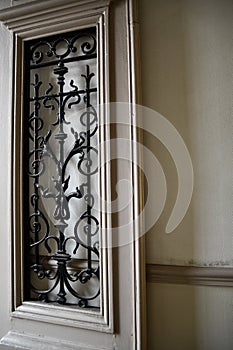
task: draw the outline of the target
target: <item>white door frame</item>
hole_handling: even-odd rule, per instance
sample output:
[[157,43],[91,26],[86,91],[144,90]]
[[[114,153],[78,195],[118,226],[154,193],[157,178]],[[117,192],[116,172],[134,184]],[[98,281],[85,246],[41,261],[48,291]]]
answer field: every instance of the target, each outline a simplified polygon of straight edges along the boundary
[[[135,121],[137,117],[135,104],[139,102],[138,42],[137,31],[136,7],[133,0],[65,0],[30,1],[23,0],[13,2],[13,6],[0,10],[1,27],[0,52],[0,66],[4,68],[0,84],[1,125],[0,136],[1,149],[0,160],[2,180],[0,186],[1,192],[0,207],[1,233],[2,238],[0,247],[2,286],[0,290],[0,316],[4,324],[0,332],[1,343],[7,346],[20,346],[26,349],[42,349],[46,346],[50,349],[146,349],[145,340],[145,270],[144,237],[140,238],[143,222],[138,219],[142,204],[142,182],[137,167],[139,154],[136,144],[140,139]],[[106,119],[109,115],[108,107],[110,102],[123,102],[129,105],[126,126],[118,125],[116,116],[113,134],[118,138],[128,139],[129,143],[126,163],[119,166],[118,159],[121,153],[120,144],[116,142],[115,156],[117,160],[114,175],[109,164],[101,174],[106,188],[105,197],[107,201],[114,187],[123,176],[133,184],[134,195],[126,211],[120,211],[113,217],[109,215],[106,208],[102,208],[105,222],[109,230],[113,220],[117,222],[118,228],[128,220],[130,224],[128,244],[111,248],[105,237],[103,244],[107,246],[102,252],[102,301],[104,306],[98,315],[91,312],[46,306],[39,307],[34,302],[24,302],[23,295],[22,276],[23,272],[22,261],[23,252],[22,245],[22,214],[20,210],[23,193],[21,181],[22,163],[22,110],[23,45],[24,41],[34,38],[90,26],[96,25],[99,43],[99,77],[100,103],[104,104]],[[101,130],[107,145],[101,152],[103,160],[110,159],[112,150],[110,146],[112,137],[109,129],[113,119],[105,121]]]

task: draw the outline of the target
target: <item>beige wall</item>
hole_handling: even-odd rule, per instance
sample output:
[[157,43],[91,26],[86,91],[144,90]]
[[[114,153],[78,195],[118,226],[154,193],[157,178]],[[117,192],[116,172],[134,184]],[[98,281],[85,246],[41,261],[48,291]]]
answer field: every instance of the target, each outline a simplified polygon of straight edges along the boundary
[[232,317],[232,288],[209,287],[161,284],[148,284],[148,345],[147,350],[228,350],[232,350],[233,346]]
[[[233,2],[229,0],[139,0],[139,16],[141,35],[142,77],[142,86],[143,104],[157,111],[171,121],[185,141],[192,159],[194,171],[194,190],[191,205],[182,223],[169,235],[165,233],[165,227],[175,201],[177,192],[177,175],[174,163],[165,147],[149,134],[145,134],[145,146],[152,150],[163,167],[167,181],[168,193],[165,208],[159,220],[147,234],[147,263],[207,266],[233,266],[233,222],[232,218],[233,206],[233,184],[232,180],[233,168],[232,154],[233,144],[233,109],[232,104],[233,82]],[[200,287],[148,284],[148,324],[149,350],[186,349],[211,350],[216,349],[233,350],[233,290],[229,288]],[[146,218],[154,214],[152,205],[146,213]],[[151,170],[148,165],[146,172]]]

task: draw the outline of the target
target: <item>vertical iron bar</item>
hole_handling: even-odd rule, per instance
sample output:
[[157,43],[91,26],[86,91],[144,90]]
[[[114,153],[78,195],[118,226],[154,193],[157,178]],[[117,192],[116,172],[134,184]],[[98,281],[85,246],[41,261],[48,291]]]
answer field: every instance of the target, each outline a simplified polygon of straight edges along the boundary
[[[87,133],[87,196],[88,200],[87,204],[88,224],[87,240],[87,244],[88,248],[91,247],[91,208],[90,204],[91,192],[91,175],[90,177],[91,169],[90,146],[90,137],[91,139],[90,132],[90,105],[91,107],[90,98],[90,70],[89,65],[86,65],[86,101],[87,121],[86,131]],[[92,266],[91,257],[91,251],[92,250],[88,249],[88,267],[90,270]]]
[[[35,95],[34,110],[34,143],[34,175],[35,173],[34,180],[34,197],[33,201],[35,217],[34,228],[35,226],[35,242],[38,242],[39,238],[39,230],[38,209],[39,211],[38,202],[38,197],[39,199],[38,193],[39,175],[38,177],[39,168],[39,164],[38,159],[39,161],[38,142],[38,129],[39,107],[39,99],[38,101],[39,93],[39,78],[38,74],[35,74],[34,79],[34,91]],[[35,247],[35,263],[39,265],[39,247],[37,244]]]
[[65,81],[64,75],[68,72],[68,68],[64,66],[64,63],[60,60],[58,67],[54,69],[54,74],[58,75],[57,80],[59,87],[59,97],[58,114],[58,118],[59,130],[55,137],[58,141],[59,145],[59,159],[57,167],[58,177],[58,187],[59,185],[57,204],[59,212],[59,218],[58,216],[59,223],[55,225],[59,231],[59,238],[58,249],[57,253],[53,257],[53,259],[57,260],[58,266],[58,272],[60,277],[59,286],[59,291],[57,301],[62,304],[65,304],[66,300],[65,294],[66,296],[64,276],[66,269],[66,263],[70,258],[70,256],[66,254],[66,250],[64,246],[65,237],[64,232],[67,226],[65,220],[67,217],[64,207],[66,199],[63,192],[62,179],[62,170],[64,163],[64,143],[67,135],[64,131],[63,125],[65,112],[64,113],[63,97]]

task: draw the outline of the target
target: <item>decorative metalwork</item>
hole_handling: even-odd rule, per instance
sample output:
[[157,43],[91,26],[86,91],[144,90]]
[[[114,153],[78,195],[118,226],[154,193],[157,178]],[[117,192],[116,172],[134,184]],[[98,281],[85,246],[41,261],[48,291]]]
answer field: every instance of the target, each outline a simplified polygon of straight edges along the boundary
[[[29,137],[25,146],[29,154],[29,169],[25,177],[25,193],[29,192],[29,206],[25,198],[26,215],[25,220],[25,228],[29,227],[25,235],[25,266],[26,272],[25,289],[28,290],[27,297],[31,300],[42,300],[48,302],[57,302],[61,304],[76,304],[81,307],[96,306],[92,301],[97,300],[100,292],[99,281],[99,266],[98,262],[99,254],[98,242],[99,220],[94,210],[95,200],[93,193],[93,175],[98,174],[97,147],[94,141],[97,137],[98,121],[95,105],[97,90],[94,71],[97,57],[95,30],[91,28],[90,30],[36,41],[28,43],[25,49],[26,82],[25,89],[25,111],[26,119],[25,124],[29,131]],[[83,210],[74,223],[70,209],[78,211]],[[77,84],[75,78],[68,79],[70,69],[79,75]],[[50,216],[45,204],[47,200],[53,208],[53,212]],[[66,116],[68,111],[73,109],[76,105],[70,121]],[[78,260],[78,253],[81,249],[86,259]],[[79,119],[80,131],[75,128],[73,121]],[[43,179],[47,179],[51,182],[49,186],[44,186]],[[73,137],[72,145],[70,148],[65,144]],[[51,164],[55,171],[51,177]],[[26,85],[30,78],[31,88]],[[91,281],[95,281],[89,287],[85,288]],[[76,176],[71,180],[75,168]],[[77,109],[77,105],[85,107],[82,109]],[[82,90],[76,84],[83,85]],[[73,185],[75,190],[69,190]]]

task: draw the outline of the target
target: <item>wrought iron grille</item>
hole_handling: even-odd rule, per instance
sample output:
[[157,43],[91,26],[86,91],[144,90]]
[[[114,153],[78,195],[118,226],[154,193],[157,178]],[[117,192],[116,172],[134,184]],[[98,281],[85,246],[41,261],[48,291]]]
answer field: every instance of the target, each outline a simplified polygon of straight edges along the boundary
[[76,305],[83,307],[99,307],[99,242],[98,185],[98,122],[96,106],[97,96],[97,79],[96,75],[97,57],[97,46],[95,28],[31,41],[25,45],[25,112],[24,116],[25,144],[24,155],[29,154],[25,158],[24,190],[25,266],[25,299]]

